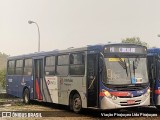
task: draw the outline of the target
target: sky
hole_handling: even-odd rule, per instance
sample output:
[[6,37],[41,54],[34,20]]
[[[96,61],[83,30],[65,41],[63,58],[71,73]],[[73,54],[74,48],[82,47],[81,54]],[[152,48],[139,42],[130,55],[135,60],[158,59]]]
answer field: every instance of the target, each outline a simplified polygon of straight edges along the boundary
[[0,0],[0,52],[5,53],[12,56],[24,54],[33,53],[38,51],[38,30],[36,24],[28,24],[28,20],[34,21],[39,25],[40,33],[40,39],[41,43],[40,47],[41,51],[51,51],[55,49],[66,49],[70,47],[82,47],[87,45],[102,44],[106,44],[109,42],[121,42],[121,40],[130,37],[139,37],[141,41],[148,43],[150,47],[160,47],[160,37],[156,37],[160,32],[160,0]]

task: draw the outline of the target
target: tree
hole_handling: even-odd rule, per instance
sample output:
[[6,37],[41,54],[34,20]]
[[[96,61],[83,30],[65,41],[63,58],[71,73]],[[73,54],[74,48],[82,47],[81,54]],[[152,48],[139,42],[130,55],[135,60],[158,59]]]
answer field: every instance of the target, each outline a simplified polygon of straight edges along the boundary
[[2,69],[4,70],[0,70],[0,84],[4,90],[5,86],[6,88],[6,69]]
[[3,90],[6,86],[5,83],[6,85],[6,73],[7,61],[7,57],[10,56],[4,53],[0,52],[0,90],[2,86]]
[[122,39],[122,43],[131,43],[145,46],[148,48],[150,46],[145,42],[141,41],[139,37],[132,37],[130,38]]

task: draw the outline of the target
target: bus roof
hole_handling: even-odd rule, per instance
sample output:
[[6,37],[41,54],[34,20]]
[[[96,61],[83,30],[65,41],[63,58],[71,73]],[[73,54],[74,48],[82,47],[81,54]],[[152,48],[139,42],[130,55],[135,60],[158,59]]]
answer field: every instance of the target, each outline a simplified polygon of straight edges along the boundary
[[[42,51],[43,52],[37,52],[29,54],[20,55],[16,56],[12,56],[8,57],[8,60],[15,59],[27,58],[40,56],[44,56],[49,55],[47,56],[52,55],[63,54],[72,52],[85,51],[97,50],[98,51],[103,51],[105,45],[106,46],[112,46],[125,45],[129,45],[140,46],[142,47],[141,45],[132,44],[124,43],[116,43],[112,44],[114,43],[108,43],[110,44],[106,44],[90,45],[85,46],[87,47],[75,48],[71,47],[65,50],[58,50],[58,49],[51,51],[46,52]],[[146,46],[143,46],[143,48],[144,47]]]
[[160,53],[160,48],[151,48],[146,51],[149,53],[158,53],[156,54]]

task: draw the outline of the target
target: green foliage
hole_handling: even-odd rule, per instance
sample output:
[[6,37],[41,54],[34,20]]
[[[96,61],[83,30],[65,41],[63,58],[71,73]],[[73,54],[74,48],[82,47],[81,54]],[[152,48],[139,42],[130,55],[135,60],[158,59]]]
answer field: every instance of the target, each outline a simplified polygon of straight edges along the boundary
[[145,42],[141,41],[139,37],[132,37],[130,38],[122,39],[122,43],[131,43],[141,45],[148,47],[150,46]]
[[[6,83],[6,71],[7,63],[7,59],[8,55],[4,53],[1,53],[0,51],[0,89],[4,88],[2,89],[5,89]],[[1,88],[1,87],[2,87],[2,88]]]
[[0,83],[3,89],[6,87],[6,69],[2,69],[4,70],[0,70]]
[[7,65],[6,67],[7,63],[7,59],[8,55],[4,53],[1,53],[0,51],[0,70],[6,69]]

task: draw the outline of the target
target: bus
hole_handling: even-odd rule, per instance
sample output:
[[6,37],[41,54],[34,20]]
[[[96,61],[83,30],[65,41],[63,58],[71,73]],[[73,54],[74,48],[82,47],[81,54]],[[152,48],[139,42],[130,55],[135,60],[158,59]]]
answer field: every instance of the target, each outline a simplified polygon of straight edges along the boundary
[[150,99],[151,105],[153,105],[157,107],[157,109],[160,109],[160,48],[151,48],[149,49],[148,50],[147,58],[148,64],[148,73],[150,85],[151,92],[150,95],[151,93],[151,97]]
[[89,45],[85,47],[78,48],[74,48],[63,50],[56,50],[48,52],[42,52],[24,55],[9,57],[7,63],[6,89],[7,93],[17,97],[22,98],[25,103],[27,103],[31,100],[35,100],[39,101],[65,105],[69,106],[70,109],[77,113],[79,113],[83,108],[87,108],[103,110],[121,108],[142,106],[146,106],[150,104],[150,89],[147,71],[147,65],[146,61],[147,55],[147,48],[143,46],[132,44],[124,44],[116,43],[118,44],[94,45]]

